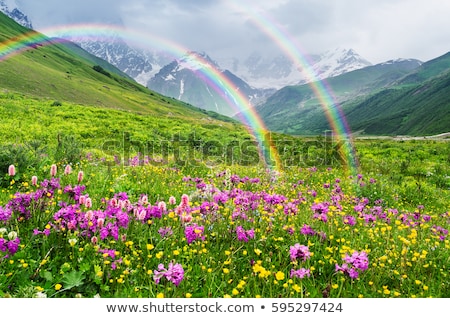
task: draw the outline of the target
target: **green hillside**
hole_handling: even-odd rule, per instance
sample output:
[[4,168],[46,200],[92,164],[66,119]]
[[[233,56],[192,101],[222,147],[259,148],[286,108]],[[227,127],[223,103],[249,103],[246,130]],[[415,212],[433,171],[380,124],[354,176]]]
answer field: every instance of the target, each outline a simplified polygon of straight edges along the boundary
[[[18,93],[31,97],[62,103],[69,102],[83,105],[100,106],[131,111],[135,111],[156,116],[169,116],[195,120],[206,117],[216,117],[222,120],[231,121],[226,117],[210,112],[206,112],[187,104],[151,91],[130,79],[121,72],[106,62],[94,57],[77,46],[67,42],[59,43],[59,40],[53,40],[19,25],[5,15],[0,14],[0,89],[4,92]],[[22,43],[20,54],[5,55],[12,42],[18,42]],[[31,36],[29,42],[25,41],[24,33]]]
[[424,63],[418,68],[403,78],[399,80],[398,84],[418,84],[422,82],[432,78],[443,74],[450,71],[450,51],[448,53]]
[[[353,131],[374,135],[393,135],[397,134],[416,135],[429,135],[449,132],[450,122],[449,112],[450,108],[450,85],[449,81],[450,71],[450,52],[417,67],[416,61],[412,60],[391,61],[327,79],[326,81],[346,115],[346,119]],[[313,90],[309,85],[285,87],[270,97],[264,105],[258,107],[258,111],[272,130],[295,135],[317,135],[330,128],[325,112]]]
[[450,129],[450,71],[448,73],[417,85],[400,88],[394,88],[385,90],[352,107],[346,116],[351,126],[354,131],[361,131],[367,134],[378,135],[433,135],[448,132]]
[[[281,89],[274,94],[262,105],[257,108],[258,112],[265,121],[269,129],[280,132],[297,135],[321,134],[324,130],[329,129],[321,101],[317,95],[314,88],[308,84],[286,87]],[[350,100],[358,100],[363,98],[368,94],[378,91],[404,76],[419,66],[420,63],[416,60],[407,60],[399,62],[379,64],[350,72],[334,77],[327,79],[327,87],[331,88],[334,98],[340,103]]]

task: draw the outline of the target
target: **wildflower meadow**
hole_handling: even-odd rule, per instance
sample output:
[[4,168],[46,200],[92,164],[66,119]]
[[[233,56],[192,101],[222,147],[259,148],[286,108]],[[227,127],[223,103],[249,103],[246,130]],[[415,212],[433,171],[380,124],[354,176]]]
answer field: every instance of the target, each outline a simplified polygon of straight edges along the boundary
[[450,297],[450,236],[449,163],[448,144],[444,142],[424,143],[388,141],[366,142],[357,143],[360,171],[354,175],[339,165],[293,166],[279,172],[260,165],[179,166],[147,162],[106,164],[102,159],[87,155],[75,163],[49,161],[36,169],[20,171],[12,161],[2,174],[2,188],[0,194],[0,297],[36,297],[61,298],[88,297],[221,298],[225,297],[318,298],[396,297],[401,298]]

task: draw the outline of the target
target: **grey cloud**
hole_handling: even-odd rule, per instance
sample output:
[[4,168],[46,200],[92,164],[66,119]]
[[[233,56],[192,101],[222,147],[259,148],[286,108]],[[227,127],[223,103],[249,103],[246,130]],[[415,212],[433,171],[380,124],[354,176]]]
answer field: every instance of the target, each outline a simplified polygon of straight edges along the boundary
[[446,52],[450,36],[450,2],[446,0],[338,0],[151,0],[77,0],[68,2],[59,0],[17,0],[24,12],[29,12],[35,26],[42,27],[60,24],[92,22],[107,23],[123,23],[129,27],[156,34],[193,50],[202,50],[211,54],[232,55],[238,57],[256,50],[265,52],[277,49],[277,45],[252,21],[251,16],[258,10],[265,10],[264,14],[272,18],[284,29],[306,50],[315,53],[340,46],[354,49],[370,61],[377,62],[398,57],[413,57],[425,60]]

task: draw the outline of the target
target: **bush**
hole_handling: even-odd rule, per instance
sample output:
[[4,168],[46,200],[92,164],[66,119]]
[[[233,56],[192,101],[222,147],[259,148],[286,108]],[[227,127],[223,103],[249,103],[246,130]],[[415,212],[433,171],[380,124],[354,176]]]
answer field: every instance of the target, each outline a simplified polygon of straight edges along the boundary
[[53,106],[62,106],[62,103],[59,101],[55,101],[50,105]]
[[93,65],[93,69],[98,72],[106,76],[111,78],[111,74],[104,69],[100,66],[99,65],[95,65],[94,67]]

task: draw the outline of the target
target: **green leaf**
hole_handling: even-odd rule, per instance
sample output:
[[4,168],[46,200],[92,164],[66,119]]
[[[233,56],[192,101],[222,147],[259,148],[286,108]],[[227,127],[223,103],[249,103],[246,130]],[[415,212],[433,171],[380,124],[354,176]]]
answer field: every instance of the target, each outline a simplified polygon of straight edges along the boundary
[[69,273],[65,273],[63,278],[62,280],[64,284],[65,289],[70,289],[74,287],[77,287],[83,284],[84,276],[84,272],[72,271]]
[[45,271],[41,273],[41,277],[48,281],[53,281],[53,277],[52,273],[48,271]]
[[82,272],[88,272],[90,270],[91,266],[89,263],[85,262],[84,262],[82,263],[81,263],[79,267]]

